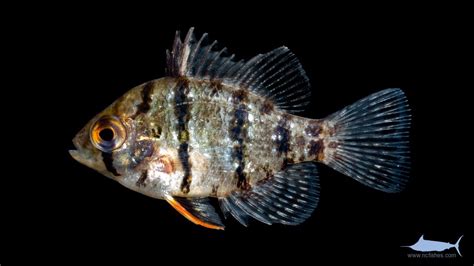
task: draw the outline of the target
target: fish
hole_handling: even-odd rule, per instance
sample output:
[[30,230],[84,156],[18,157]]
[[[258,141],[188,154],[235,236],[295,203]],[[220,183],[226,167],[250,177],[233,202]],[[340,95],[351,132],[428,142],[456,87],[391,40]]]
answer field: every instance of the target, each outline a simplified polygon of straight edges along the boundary
[[410,246],[401,246],[410,248],[415,251],[425,252],[438,251],[440,252],[446,250],[453,248],[455,248],[459,255],[462,257],[462,256],[459,249],[459,244],[461,240],[463,237],[463,235],[459,238],[455,244],[450,244],[452,243],[447,242],[428,240],[424,239],[424,235],[422,235],[416,243]]
[[73,138],[74,148],[68,152],[78,162],[132,190],[150,197],[164,200],[191,222],[206,228],[221,230],[225,228],[223,220],[231,216],[246,227],[254,220],[267,224],[299,225],[309,218],[317,206],[320,196],[319,165],[323,164],[365,185],[380,191],[394,193],[402,191],[408,182],[410,167],[409,135],[411,116],[407,98],[401,89],[394,88],[378,91],[322,119],[305,118],[299,115],[309,105],[312,90],[309,80],[299,60],[287,47],[283,46],[263,54],[259,54],[248,60],[239,60],[225,48],[219,49],[216,41],[211,41],[206,32],[197,39],[191,27],[183,40],[178,30],[171,49],[166,51],[166,76],[132,88],[89,121]]

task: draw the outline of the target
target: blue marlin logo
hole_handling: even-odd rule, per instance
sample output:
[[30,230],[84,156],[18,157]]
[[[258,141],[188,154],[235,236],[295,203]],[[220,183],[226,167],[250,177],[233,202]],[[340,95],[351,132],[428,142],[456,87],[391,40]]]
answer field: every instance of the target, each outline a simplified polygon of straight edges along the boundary
[[462,256],[459,250],[459,244],[463,236],[463,234],[454,245],[448,242],[435,241],[429,240],[425,240],[423,234],[418,241],[414,244],[410,246],[401,246],[403,247],[407,247],[412,249],[413,250],[423,252],[438,251],[440,252],[454,247],[457,251],[460,256],[462,257]]

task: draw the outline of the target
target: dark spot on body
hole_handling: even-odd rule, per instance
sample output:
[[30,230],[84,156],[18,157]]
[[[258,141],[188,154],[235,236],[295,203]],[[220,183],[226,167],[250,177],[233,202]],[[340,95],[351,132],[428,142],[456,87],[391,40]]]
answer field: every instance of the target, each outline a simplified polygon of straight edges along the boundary
[[152,156],[154,152],[154,146],[152,141],[148,140],[143,140],[141,141],[136,141],[131,144],[130,149],[130,155],[133,160],[131,160],[130,166],[131,168],[135,168],[139,165],[147,158]]
[[211,196],[217,197],[215,196],[217,196],[218,188],[219,190],[219,185],[215,184],[216,185],[212,185],[212,187]]
[[301,148],[303,148],[305,144],[305,138],[302,136],[297,136],[296,138],[296,142],[295,140],[297,146]]
[[334,149],[338,147],[338,143],[333,141],[329,143],[328,146],[329,148],[333,148]]
[[117,171],[113,164],[113,153],[110,153],[102,152],[102,156],[104,164],[107,170],[115,176],[120,176],[120,175]]
[[181,143],[179,147],[178,152],[178,156],[182,164],[182,166],[184,174],[180,188],[182,192],[186,194],[189,193],[192,179],[191,172],[191,164],[189,160],[188,145],[187,143]]
[[248,119],[248,114],[243,105],[242,105],[238,107],[234,114],[233,125],[231,129],[230,135],[231,139],[236,140],[240,141],[238,143],[243,142],[243,136],[246,136],[246,128],[244,128],[244,125]]
[[341,132],[341,125],[337,124],[332,127],[327,126],[327,132],[329,136],[333,136],[336,135],[337,132]]
[[155,82],[154,81],[150,81],[143,86],[141,90],[141,94],[142,102],[137,106],[135,114],[131,116],[132,119],[139,115],[139,114],[143,114],[147,113],[150,109],[152,100],[151,98],[152,90],[154,86]]
[[150,135],[154,138],[159,138],[161,137],[162,129],[160,126],[155,126],[157,127],[152,128],[152,135]]
[[305,128],[305,133],[310,136],[313,137],[315,137],[319,135],[321,131],[321,127],[320,123],[313,122],[309,122],[311,123]]
[[276,147],[277,155],[283,158],[283,163],[282,161],[281,169],[287,168],[286,167],[289,162],[294,163],[294,154],[290,153],[290,144],[291,132],[289,128],[289,122],[293,118],[288,114],[283,114],[277,125],[274,130],[274,134],[276,135],[276,139],[273,141]]
[[232,156],[236,159],[238,160],[236,161],[242,161],[244,157],[243,150],[241,146],[241,145],[238,144],[234,146]]
[[321,140],[311,140],[309,144],[308,145],[308,155],[311,156],[316,156],[317,160],[319,156],[321,153],[322,155],[323,144]]
[[282,116],[282,120],[283,118],[286,122],[287,123],[293,120],[293,116],[287,113],[283,113]]
[[274,131],[274,133],[276,136],[275,144],[277,149],[278,155],[281,156],[283,155],[286,156],[290,149],[290,138],[291,134],[290,130],[286,128],[287,124],[286,120],[283,120],[279,122]]
[[271,113],[274,109],[274,104],[269,100],[265,100],[263,103],[263,104],[260,110],[262,113],[267,115]]
[[287,164],[294,164],[295,162],[294,158],[292,157],[288,157],[290,158],[286,158],[285,160]]
[[233,103],[242,103],[246,101],[248,97],[248,91],[244,89],[240,89],[235,91],[232,93],[233,98],[231,99],[235,102]]
[[267,180],[274,176],[273,171],[268,169],[265,171],[265,178],[263,179]]
[[221,82],[222,81],[217,81],[213,80],[211,81],[210,82],[210,86],[211,90],[210,97],[215,97],[219,96],[219,93],[223,90],[223,86]]
[[245,174],[243,170],[242,166],[239,165],[235,171],[235,177],[238,181],[237,183],[237,187],[243,190],[249,190],[250,188],[250,184],[249,184]]
[[262,165],[257,167],[256,171],[264,174],[263,180],[264,179],[268,179],[272,177],[273,176],[273,172],[272,167],[270,167],[269,163],[266,163]]
[[146,170],[144,171],[143,171],[139,179],[137,180],[136,185],[136,186],[141,187],[146,187],[146,185],[145,181],[147,180],[148,176],[148,171]]
[[294,159],[290,158],[285,158],[283,161],[282,165],[281,166],[281,170],[283,170],[287,168],[289,166],[287,165],[294,164]]

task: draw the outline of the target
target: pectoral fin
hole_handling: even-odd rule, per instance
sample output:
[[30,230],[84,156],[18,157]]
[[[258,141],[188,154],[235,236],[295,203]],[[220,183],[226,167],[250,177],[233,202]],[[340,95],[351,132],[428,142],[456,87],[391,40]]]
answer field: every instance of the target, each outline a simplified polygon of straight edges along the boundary
[[208,198],[189,198],[173,197],[168,195],[165,198],[168,203],[187,219],[196,224],[207,228],[220,230],[224,230],[224,226],[219,216],[212,205],[210,203]]

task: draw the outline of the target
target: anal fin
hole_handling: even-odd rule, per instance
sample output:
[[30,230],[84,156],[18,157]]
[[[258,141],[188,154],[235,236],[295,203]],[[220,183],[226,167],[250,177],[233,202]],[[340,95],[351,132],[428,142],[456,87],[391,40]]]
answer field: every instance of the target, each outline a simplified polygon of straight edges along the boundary
[[168,203],[187,219],[196,224],[207,228],[220,230],[224,230],[224,226],[219,216],[212,205],[210,203],[208,198],[189,198],[173,197],[169,195],[164,197]]
[[270,224],[276,223],[292,225],[296,225],[302,223],[308,218],[317,206],[319,199],[319,182],[316,165],[312,162],[289,165],[285,170],[277,173],[272,177],[259,183],[249,191],[235,191],[225,198],[220,198],[219,201],[221,208],[224,213],[229,213],[244,226],[247,226],[249,217],[251,217],[263,223]]

